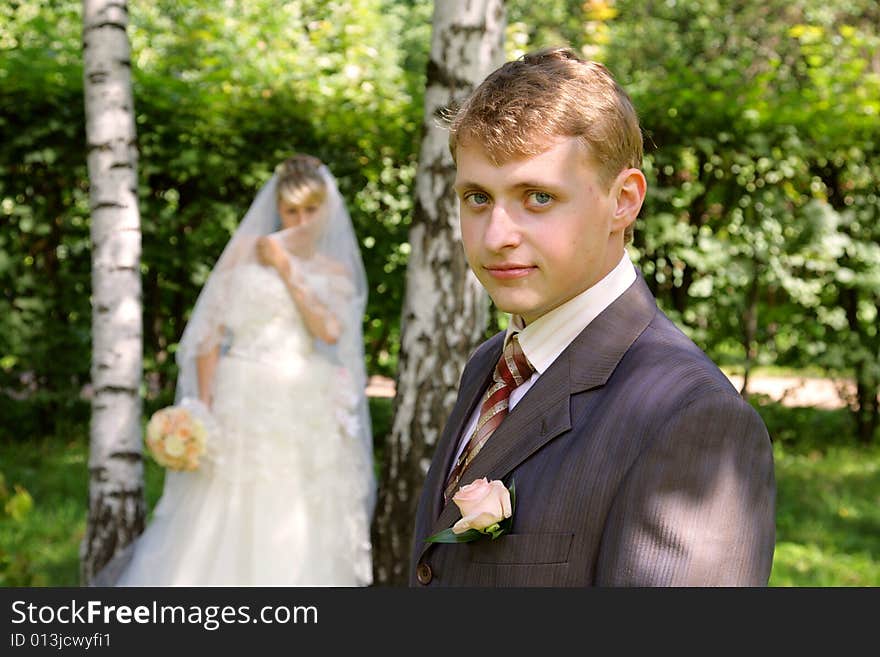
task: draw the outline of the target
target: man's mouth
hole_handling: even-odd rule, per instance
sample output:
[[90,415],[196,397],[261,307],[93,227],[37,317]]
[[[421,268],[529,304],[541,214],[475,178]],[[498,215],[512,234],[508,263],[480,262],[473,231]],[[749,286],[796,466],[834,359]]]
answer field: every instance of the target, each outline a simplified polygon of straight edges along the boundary
[[510,280],[524,277],[528,275],[536,269],[533,265],[529,265],[517,263],[507,263],[496,265],[488,265],[484,266],[485,271],[491,276],[496,279],[503,280]]

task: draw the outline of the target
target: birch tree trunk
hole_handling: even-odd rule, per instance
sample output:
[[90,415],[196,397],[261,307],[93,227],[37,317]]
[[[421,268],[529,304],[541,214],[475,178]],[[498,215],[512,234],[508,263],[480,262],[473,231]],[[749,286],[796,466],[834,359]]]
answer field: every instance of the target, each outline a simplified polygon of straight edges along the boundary
[[373,533],[374,581],[380,585],[406,585],[414,519],[420,491],[434,450],[456,396],[460,374],[468,356],[481,340],[488,318],[488,296],[468,268],[460,242],[458,204],[453,189],[455,171],[448,145],[448,133],[440,121],[443,111],[460,103],[493,70],[504,61],[505,10],[503,0],[446,0],[434,2],[431,51],[427,69],[424,120],[412,224],[409,235],[410,251],[401,325],[401,342],[392,431],[386,448]]
[[92,263],[92,383],[94,392],[90,430],[89,485],[89,509],[86,533],[80,548],[81,582],[87,584],[110,558],[143,531],[145,516],[141,430],[142,405],[139,390],[142,374],[142,310],[140,268],[141,246],[140,220],[137,202],[137,156],[129,43],[127,35],[127,0],[83,0],[84,82],[87,150],[90,191]]

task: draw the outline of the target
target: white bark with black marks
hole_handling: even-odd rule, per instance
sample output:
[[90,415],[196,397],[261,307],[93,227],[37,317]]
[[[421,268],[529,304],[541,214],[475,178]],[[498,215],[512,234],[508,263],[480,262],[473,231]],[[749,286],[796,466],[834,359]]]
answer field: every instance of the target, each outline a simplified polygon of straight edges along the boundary
[[374,579],[377,584],[398,585],[406,583],[413,521],[422,485],[437,442],[456,397],[459,378],[468,356],[481,340],[488,321],[488,297],[468,267],[461,246],[457,198],[453,190],[455,171],[442,118],[447,109],[459,105],[490,72],[504,62],[505,10],[503,0],[448,0],[434,4],[431,51],[427,71],[424,120],[412,224],[409,235],[410,251],[401,327],[401,341],[392,432],[386,446],[374,531]]
[[141,425],[142,404],[139,390],[142,376],[142,303],[140,270],[141,248],[140,216],[137,201],[137,149],[131,73],[130,46],[127,35],[128,13],[126,0],[83,0],[84,83],[88,169],[90,185],[92,265],[92,361],[91,376],[93,389],[89,467],[89,512],[86,533],[80,548],[81,582],[87,584],[104,564],[142,532],[145,518]]

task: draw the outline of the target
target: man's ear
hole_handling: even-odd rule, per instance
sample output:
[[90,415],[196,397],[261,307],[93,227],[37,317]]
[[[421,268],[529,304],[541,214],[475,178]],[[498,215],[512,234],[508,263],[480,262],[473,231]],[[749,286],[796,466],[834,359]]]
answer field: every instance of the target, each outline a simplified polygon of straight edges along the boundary
[[641,170],[634,168],[629,168],[621,171],[612,187],[616,192],[616,203],[613,221],[613,229],[622,231],[636,219],[642,206],[646,193],[647,184],[646,179]]

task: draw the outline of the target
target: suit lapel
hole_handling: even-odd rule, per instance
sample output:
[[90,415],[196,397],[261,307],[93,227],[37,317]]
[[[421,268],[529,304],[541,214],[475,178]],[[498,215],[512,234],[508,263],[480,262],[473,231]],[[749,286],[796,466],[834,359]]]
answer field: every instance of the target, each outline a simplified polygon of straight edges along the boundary
[[[556,368],[554,363],[539,379],[496,430],[464,472],[462,486],[479,478],[499,479],[548,441],[570,428],[569,402],[569,390],[566,377],[559,374],[563,368]],[[460,516],[457,506],[451,501],[444,506],[434,522],[428,536],[451,526]]]
[[[492,435],[464,473],[462,486],[478,478],[501,479],[548,442],[571,428],[570,395],[604,385],[626,352],[650,322],[657,310],[655,301],[640,273],[633,285],[590,323],[539,378]],[[455,429],[450,435],[444,433],[444,442],[454,444],[487,383],[501,350],[503,338],[494,348],[487,350],[481,366],[487,373],[485,377],[477,377],[466,393],[468,413],[456,418]],[[451,459],[450,446],[444,443],[446,458],[441,462],[444,475],[437,480],[440,473],[433,472],[431,492],[435,506],[432,515],[435,520],[427,536],[452,526],[461,517],[457,506],[451,502],[441,509],[442,501],[441,488],[445,479],[445,468]],[[431,545],[426,543],[421,554]]]
[[430,520],[435,519],[440,514],[443,501],[443,489],[462,431],[489,384],[495,364],[500,357],[503,346],[504,332],[493,337],[483,350],[477,354],[471,368],[476,374],[468,380],[463,380],[457,403],[453,409],[439,443],[424,485],[430,496]]

